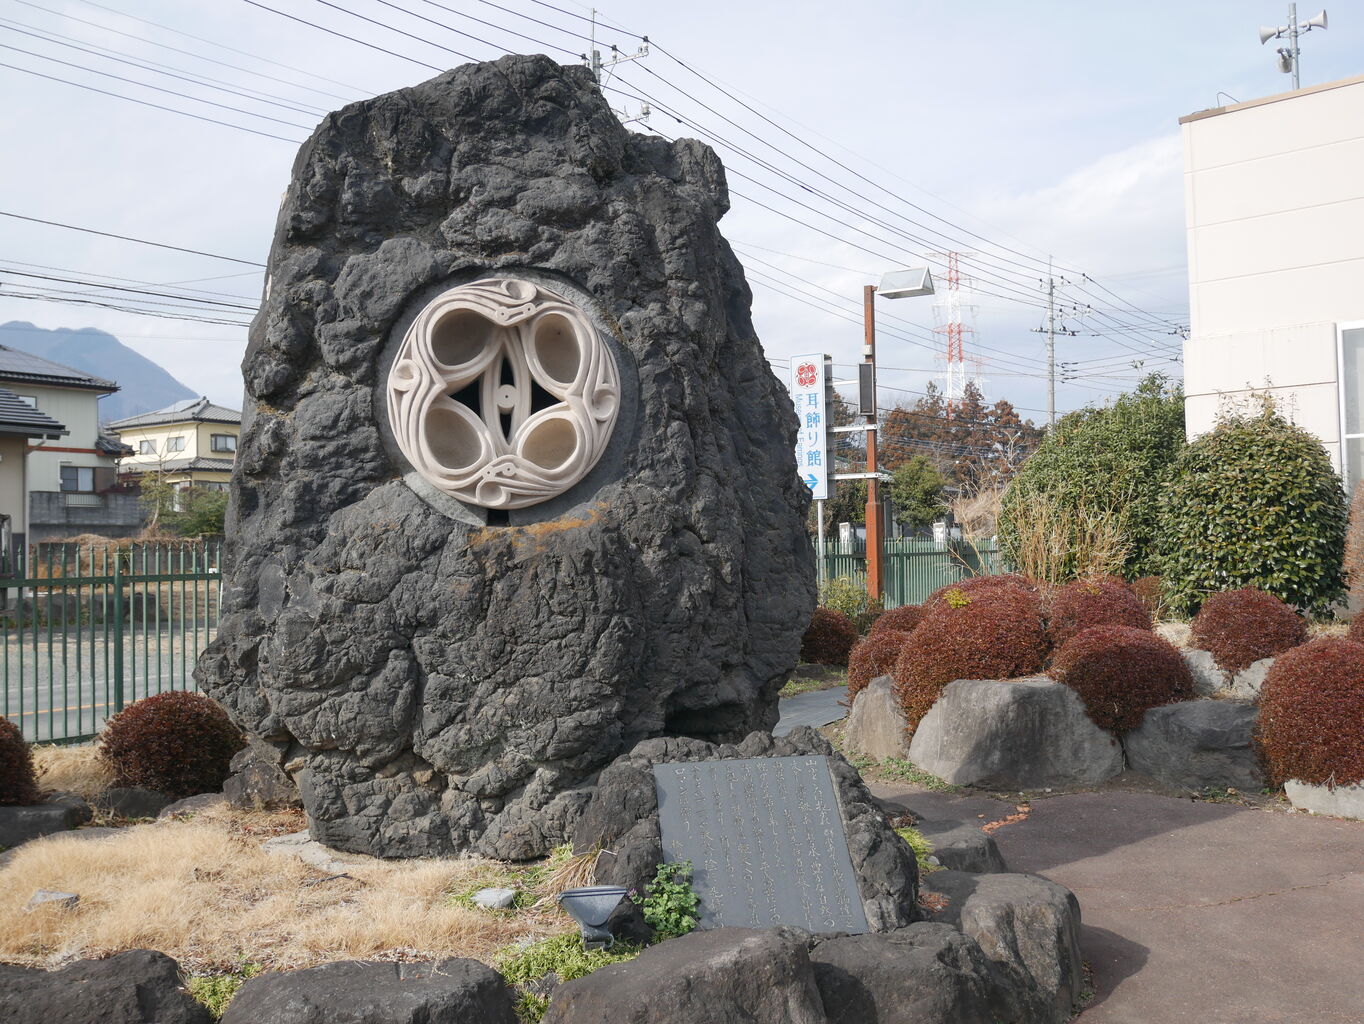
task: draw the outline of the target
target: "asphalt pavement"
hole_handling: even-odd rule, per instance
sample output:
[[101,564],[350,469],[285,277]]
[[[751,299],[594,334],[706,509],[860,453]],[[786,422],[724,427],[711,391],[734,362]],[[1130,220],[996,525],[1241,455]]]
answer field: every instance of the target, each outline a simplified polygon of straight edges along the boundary
[[[1364,824],[1258,807],[1197,801],[1121,789],[1034,798],[1025,820],[1001,827],[994,835],[1011,871],[1042,874],[1071,889],[1079,899],[1083,916],[1082,950],[1094,973],[1095,998],[1079,1018],[1080,1024],[1364,1024]],[[895,784],[872,783],[873,793],[931,819],[995,822],[1018,811],[1014,803],[985,796],[930,793]]]

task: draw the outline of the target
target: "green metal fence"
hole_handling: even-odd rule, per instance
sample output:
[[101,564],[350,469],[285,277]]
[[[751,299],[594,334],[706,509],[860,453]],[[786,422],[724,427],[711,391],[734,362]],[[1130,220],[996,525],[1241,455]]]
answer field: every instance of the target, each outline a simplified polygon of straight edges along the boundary
[[67,742],[91,739],[105,719],[139,698],[170,690],[195,689],[192,672],[198,656],[217,632],[221,586],[221,541],[217,541],[127,542],[96,546],[54,543],[33,545],[24,566],[0,577],[0,713],[17,723],[31,741]]
[[[1004,572],[1001,556],[993,545],[980,545],[964,542],[905,539],[894,539],[885,541],[885,607],[890,608],[908,604],[919,604],[935,589],[971,576]],[[859,579],[866,577],[865,542],[859,539],[849,544],[826,542],[824,565],[826,578],[845,577]]]

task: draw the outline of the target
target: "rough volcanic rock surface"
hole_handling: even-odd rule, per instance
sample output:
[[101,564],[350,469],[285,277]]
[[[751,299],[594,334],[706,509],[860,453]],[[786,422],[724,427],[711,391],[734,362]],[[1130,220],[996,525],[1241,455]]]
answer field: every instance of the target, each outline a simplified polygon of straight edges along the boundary
[[647,949],[635,960],[605,967],[556,989],[543,1024],[798,1024],[828,1024],[808,954],[808,934],[792,929],[723,928],[694,932]]
[[245,982],[222,1016],[222,1024],[460,1024],[467,1021],[482,1024],[517,1024],[510,988],[496,971],[472,959],[450,959],[425,963],[398,963],[355,961],[335,962],[304,970],[266,973]]
[[[729,202],[722,164],[704,144],[633,135],[620,126],[586,70],[531,56],[464,67],[329,115],[300,150],[278,220],[265,299],[244,362],[245,406],[228,519],[228,575],[219,637],[199,662],[198,680],[250,732],[280,747],[320,841],[341,849],[399,857],[468,851],[511,860],[541,855],[564,837],[586,798],[580,783],[644,737],[681,734],[728,742],[775,723],[777,696],[815,602],[813,555],[803,524],[809,496],[793,472],[794,413],[753,332],[744,272],[715,227]],[[407,325],[430,297],[453,285],[497,275],[532,279],[574,299],[593,316],[621,371],[621,408],[610,443],[595,469],[558,499],[498,516],[419,492],[388,433],[381,405],[388,365]]]
[[1123,745],[1131,767],[1171,786],[1196,791],[1211,787],[1255,791],[1266,785],[1265,773],[1253,744],[1253,733],[1258,714],[1257,706],[1247,701],[1201,699],[1162,706],[1147,711],[1141,725],[1124,736]]
[[205,1007],[193,999],[183,987],[179,965],[163,953],[147,950],[131,950],[100,960],[79,960],[53,972],[34,968],[0,965],[0,1019],[9,1024],[72,1024],[97,1021],[106,1024],[211,1024],[213,1017]]
[[574,833],[575,850],[582,852],[600,844],[604,852],[597,860],[596,883],[621,885],[643,891],[663,856],[653,764],[743,758],[827,755],[841,808],[852,863],[870,930],[884,932],[917,920],[918,870],[913,851],[894,831],[856,772],[816,730],[804,726],[780,738],[756,732],[737,745],[715,745],[693,739],[663,738],[644,741],[602,771]]

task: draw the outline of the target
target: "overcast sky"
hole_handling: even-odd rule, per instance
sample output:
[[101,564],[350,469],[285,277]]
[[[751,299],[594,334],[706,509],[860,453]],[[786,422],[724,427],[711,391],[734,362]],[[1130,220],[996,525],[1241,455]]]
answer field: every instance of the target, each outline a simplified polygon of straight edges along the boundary
[[[1062,270],[1061,303],[1097,309],[1064,322],[1080,333],[1058,340],[1058,361],[1080,361],[1084,377],[1057,388],[1061,411],[1125,390],[1137,374],[1127,360],[1178,372],[1173,326],[1187,322],[1180,115],[1284,91],[1290,86],[1256,29],[1285,22],[1287,5],[1268,3],[831,3],[640,2],[605,7],[597,37],[631,53],[645,34],[657,45],[647,59],[622,66],[608,83],[611,102],[633,115],[645,94],[655,101],[648,128],[672,136],[715,137],[737,196],[721,226],[750,271],[756,328],[779,374],[792,354],[826,350],[842,364],[859,358],[860,288],[896,266],[931,265],[941,282],[942,253],[955,250],[977,286],[968,355],[981,356],[988,397],[1008,397],[1039,421],[1045,409],[1040,278],[1050,254]],[[392,56],[238,0],[0,0],[0,139],[0,210],[257,262],[266,260],[274,218],[297,146],[328,108],[430,78],[439,69],[508,52],[545,52],[567,63],[587,47],[589,8],[562,0],[259,0],[265,5],[403,55]],[[83,287],[4,272],[126,279],[206,289],[249,307],[259,298],[261,273],[250,267],[0,217],[0,319],[109,330],[215,402],[239,406],[245,329],[5,297],[7,291]],[[913,398],[936,373],[933,300],[882,303],[881,363],[884,404]],[[1331,26],[1302,39],[1304,87],[1364,73],[1364,18],[1358,3],[1330,10]],[[73,82],[256,130],[260,135],[107,96]],[[161,92],[107,75],[149,83],[209,102]],[[148,72],[147,61],[195,81]]]

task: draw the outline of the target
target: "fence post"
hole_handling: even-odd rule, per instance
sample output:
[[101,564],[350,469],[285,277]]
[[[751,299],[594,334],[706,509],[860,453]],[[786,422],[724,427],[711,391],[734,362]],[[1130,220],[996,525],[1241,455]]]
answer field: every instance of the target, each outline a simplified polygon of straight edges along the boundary
[[115,550],[113,561],[112,586],[114,602],[113,617],[113,697],[114,713],[121,711],[124,706],[123,653],[123,635],[124,617],[122,599],[121,551]]

